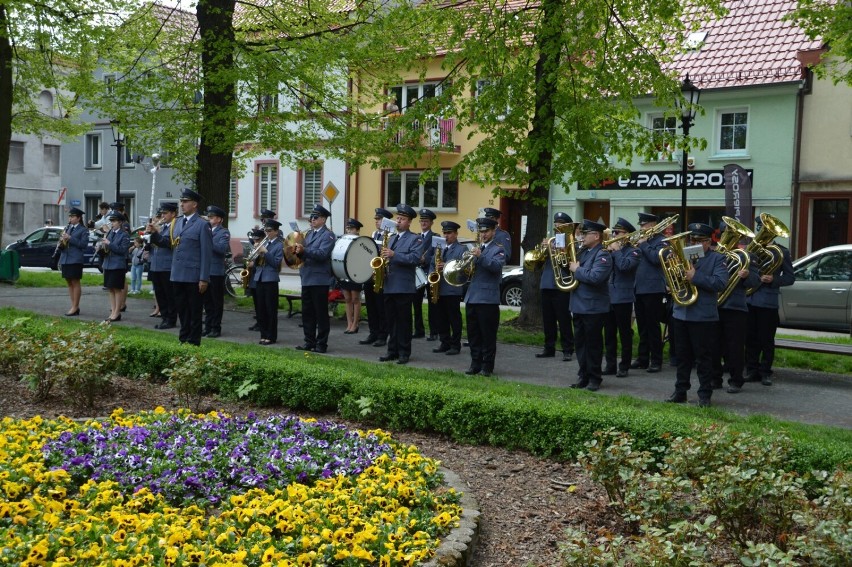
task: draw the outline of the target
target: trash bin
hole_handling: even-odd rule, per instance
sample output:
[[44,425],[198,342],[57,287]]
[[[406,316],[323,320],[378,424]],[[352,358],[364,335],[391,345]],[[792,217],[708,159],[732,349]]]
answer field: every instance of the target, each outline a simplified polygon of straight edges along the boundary
[[3,250],[0,254],[0,282],[8,282],[13,283],[19,279],[20,263],[19,253],[15,250]]

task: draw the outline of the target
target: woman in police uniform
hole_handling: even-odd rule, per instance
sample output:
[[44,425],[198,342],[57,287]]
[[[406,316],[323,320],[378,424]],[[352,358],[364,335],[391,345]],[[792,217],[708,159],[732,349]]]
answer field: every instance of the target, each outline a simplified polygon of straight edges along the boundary
[[121,320],[121,312],[123,291],[126,285],[127,255],[130,244],[128,233],[121,228],[125,218],[119,213],[114,213],[109,216],[110,228],[100,245],[104,253],[102,264],[104,276],[104,287],[108,288],[110,304],[110,315],[106,318],[105,322],[113,323]]

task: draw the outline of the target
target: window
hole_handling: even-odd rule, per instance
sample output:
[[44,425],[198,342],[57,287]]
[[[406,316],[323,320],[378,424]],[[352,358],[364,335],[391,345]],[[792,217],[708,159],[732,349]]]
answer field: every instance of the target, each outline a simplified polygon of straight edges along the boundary
[[7,170],[8,173],[24,173],[24,147],[25,143],[23,142],[12,141],[10,144],[10,152]]
[[[475,94],[476,100],[476,104],[474,112],[476,117],[480,119],[486,119],[493,118],[499,121],[503,121],[509,112],[509,102],[505,92],[502,92],[495,81],[491,79],[481,79],[476,81],[476,89]],[[506,102],[501,102],[504,98]]]
[[322,169],[321,164],[315,164],[314,166],[300,170],[301,185],[300,189],[302,197],[302,216],[308,217],[316,204],[321,204],[322,200]]
[[668,117],[661,114],[649,114],[650,129],[655,140],[656,161],[671,161],[673,149],[665,142],[665,138],[677,134],[677,118],[672,116]]
[[387,172],[385,179],[385,201],[388,205],[392,206],[398,203],[405,203],[415,208],[427,207],[434,209],[457,209],[458,203],[458,181],[450,178],[449,171],[442,171],[438,178],[420,183],[420,171],[406,171],[401,173]]
[[278,205],[278,168],[277,164],[258,164],[256,176],[258,190],[257,211],[266,208],[273,211],[277,211]]
[[44,169],[46,174],[58,176],[60,173],[60,153],[61,147],[58,145],[44,145]]
[[796,280],[816,281],[842,281],[847,282],[852,280],[852,252],[841,251],[837,252],[824,254],[798,267],[795,271],[795,276]]
[[135,167],[136,162],[135,162],[130,146],[126,143],[127,139],[124,138],[125,145],[123,147],[123,152],[122,167]]
[[[45,221],[45,225],[60,225],[64,219],[64,218],[60,216],[60,206],[55,204],[43,204],[43,216]],[[57,241],[58,239],[58,233],[57,235]]]
[[419,100],[429,98],[433,98],[441,93],[440,83],[434,82],[429,83],[413,84],[392,87],[388,90],[393,97],[395,103],[401,112],[405,112],[407,108]]
[[718,133],[718,151],[721,153],[744,153],[747,148],[748,118],[748,113],[746,109],[731,109],[719,112]]
[[16,202],[7,202],[5,208],[7,212],[7,217],[5,223],[6,228],[10,234],[22,234],[24,231],[24,216],[25,210],[24,203]]
[[228,212],[229,216],[236,216],[237,212],[238,184],[238,175],[236,169],[231,173],[229,188],[229,203]]
[[265,94],[259,95],[257,100],[258,112],[260,114],[273,113],[278,111],[279,105],[279,98],[277,93],[275,94]]
[[102,150],[101,135],[100,133],[94,133],[85,135],[85,168],[102,168],[102,159],[101,154]]
[[115,82],[116,80],[114,75],[105,75],[104,80],[106,92],[109,96],[110,95],[114,94],[115,90]]

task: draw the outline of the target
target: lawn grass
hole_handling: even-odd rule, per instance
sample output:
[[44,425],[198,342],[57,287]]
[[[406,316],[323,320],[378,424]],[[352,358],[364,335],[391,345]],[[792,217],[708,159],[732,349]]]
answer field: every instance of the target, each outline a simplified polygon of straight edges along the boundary
[[[19,279],[14,284],[15,287],[39,288],[62,287],[67,287],[66,281],[62,277],[60,271],[29,271],[21,270]],[[84,273],[81,282],[82,286],[102,286],[103,282],[103,275]]]

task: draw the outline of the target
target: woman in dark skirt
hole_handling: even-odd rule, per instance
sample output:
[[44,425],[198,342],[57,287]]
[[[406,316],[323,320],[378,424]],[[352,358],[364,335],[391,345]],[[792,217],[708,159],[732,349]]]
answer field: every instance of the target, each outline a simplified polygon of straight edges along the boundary
[[109,291],[110,305],[110,316],[104,321],[111,323],[121,320],[121,312],[123,291],[126,285],[127,257],[129,246],[129,235],[122,229],[123,215],[115,213],[109,217],[110,223],[110,230],[98,246],[103,254],[102,265],[104,276],[104,286]]
[[[343,334],[353,334],[357,333],[359,329],[361,305],[361,293],[363,288],[363,284],[354,283],[348,280],[338,280],[338,286],[344,296],[347,322],[347,328]],[[363,225],[355,219],[349,218],[346,224],[345,234],[350,235],[359,235],[360,229]]]
[[59,246],[61,253],[58,263],[61,269],[62,277],[66,280],[71,302],[71,306],[65,316],[76,316],[80,314],[81,282],[83,272],[84,252],[88,245],[88,229],[82,224],[83,211],[77,208],[71,208],[68,213],[69,222],[60,238]]

